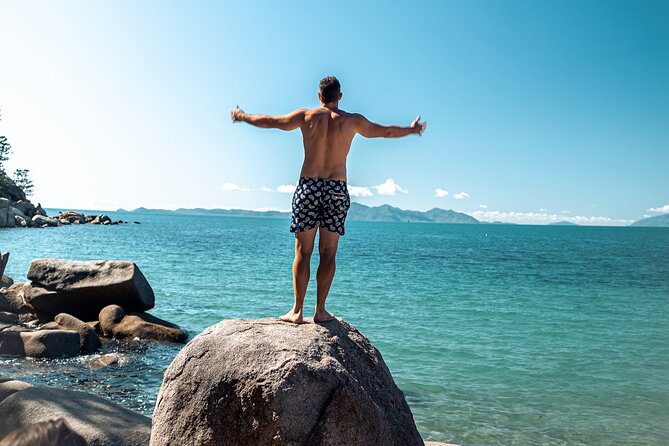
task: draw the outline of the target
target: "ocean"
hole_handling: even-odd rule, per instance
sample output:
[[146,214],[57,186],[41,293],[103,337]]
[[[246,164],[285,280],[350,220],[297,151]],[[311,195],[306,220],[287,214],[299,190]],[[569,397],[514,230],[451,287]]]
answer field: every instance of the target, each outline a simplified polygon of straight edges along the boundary
[[[669,445],[669,228],[535,226],[349,222],[340,244],[336,274],[328,301],[328,310],[358,327],[379,349],[410,406],[423,439],[473,445]],[[0,230],[0,250],[11,252],[6,273],[18,281],[24,280],[31,260],[42,257],[77,259],[128,259],[138,264],[156,292],[156,308],[150,312],[186,328],[192,336],[223,319],[279,316],[292,306],[291,267],[294,243],[287,219],[242,218],[161,214],[109,213],[112,218],[141,221],[139,225],[95,226]],[[113,344],[104,350],[121,352],[121,362],[106,369],[91,368],[88,357],[52,361],[0,357],[0,374],[31,382],[93,392],[150,416],[164,372],[181,346],[149,343]],[[315,304],[315,285],[311,282],[305,308]],[[312,257],[312,276],[319,259]]]

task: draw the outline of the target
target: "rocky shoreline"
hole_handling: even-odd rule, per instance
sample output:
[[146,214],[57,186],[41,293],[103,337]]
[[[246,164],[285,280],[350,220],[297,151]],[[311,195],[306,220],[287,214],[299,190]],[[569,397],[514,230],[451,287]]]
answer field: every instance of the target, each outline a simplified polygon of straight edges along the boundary
[[5,275],[3,281],[7,286],[0,288],[0,354],[4,355],[43,358],[69,357],[97,352],[103,341],[114,339],[144,339],[182,343],[188,338],[187,332],[174,324],[160,319],[146,312],[154,306],[155,302],[153,290],[137,265],[128,261],[76,261],[60,259],[35,259],[31,264],[27,275],[29,282],[14,282]]
[[[446,443],[422,442],[409,407],[377,349],[355,327],[340,319],[320,324],[293,325],[274,318],[256,320],[228,319],[205,330],[183,348],[165,372],[152,419],[99,397],[82,392],[39,386],[0,376],[0,440],[0,446],[12,444],[22,437],[41,432],[81,439],[78,444],[120,446],[184,444],[188,445],[223,444],[233,446],[366,446],[372,444],[395,446],[445,446]],[[118,340],[184,343],[188,336],[184,329],[145,312],[156,305],[153,290],[137,266],[129,261],[78,261],[58,259],[33,259],[25,282],[14,283],[7,277],[0,291],[0,355],[42,358],[56,358],[90,355],[89,366],[103,369],[118,361],[117,355],[91,355],[106,343]],[[4,255],[0,268],[8,261]]]

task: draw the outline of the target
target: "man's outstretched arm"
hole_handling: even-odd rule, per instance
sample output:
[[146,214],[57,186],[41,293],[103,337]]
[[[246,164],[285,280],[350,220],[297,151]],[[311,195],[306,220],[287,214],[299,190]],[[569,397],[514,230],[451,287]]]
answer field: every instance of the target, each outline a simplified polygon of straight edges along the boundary
[[393,126],[386,126],[374,123],[370,121],[362,115],[357,115],[357,132],[363,136],[369,138],[380,138],[378,137],[390,138],[403,137],[412,134],[422,135],[426,128],[427,122],[420,123],[420,115],[415,119],[409,127]]
[[289,114],[280,116],[260,115],[246,114],[242,109],[237,106],[231,113],[232,122],[246,122],[252,125],[263,128],[275,128],[288,131],[293,130],[301,126],[304,122],[304,117],[306,109],[298,109]]

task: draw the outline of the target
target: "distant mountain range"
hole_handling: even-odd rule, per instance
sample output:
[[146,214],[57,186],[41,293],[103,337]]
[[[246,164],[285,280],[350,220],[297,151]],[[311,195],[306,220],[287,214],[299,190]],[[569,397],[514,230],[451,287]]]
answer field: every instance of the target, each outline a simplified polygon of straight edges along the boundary
[[[347,220],[352,221],[402,222],[417,222],[475,224],[481,223],[475,218],[460,212],[435,208],[425,212],[400,209],[389,205],[384,205],[376,207],[370,207],[352,201],[348,214]],[[256,211],[236,209],[205,209],[201,208],[169,210],[151,209],[141,207],[131,211],[120,209],[116,212],[148,213],[191,215],[206,215],[240,217],[290,218],[290,212],[268,211]]]
[[631,226],[646,227],[669,227],[669,214],[661,215],[642,219],[633,223]]
[[[491,222],[481,222],[472,216],[459,212],[437,208],[426,211],[405,210],[388,205],[371,207],[352,201],[347,220],[353,221],[400,222],[453,223],[460,224],[514,224],[497,221]],[[224,209],[182,208],[174,210],[150,209],[142,207],[130,211],[119,208],[116,212],[193,215],[203,215],[237,217],[284,218],[290,218],[290,212],[270,211],[257,211],[238,209]],[[661,227],[669,227],[669,214],[641,219],[630,226]],[[580,226],[568,221],[559,221],[548,225],[567,226]]]

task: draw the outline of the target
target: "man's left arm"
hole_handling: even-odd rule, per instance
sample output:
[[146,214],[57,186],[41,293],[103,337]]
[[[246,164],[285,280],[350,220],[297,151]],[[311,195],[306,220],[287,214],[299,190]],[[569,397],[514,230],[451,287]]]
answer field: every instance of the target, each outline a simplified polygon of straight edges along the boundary
[[255,114],[247,114],[242,109],[237,106],[231,113],[232,122],[245,122],[258,127],[265,128],[275,128],[288,131],[301,127],[304,122],[304,118],[306,109],[299,109],[285,115],[279,116],[275,116]]

